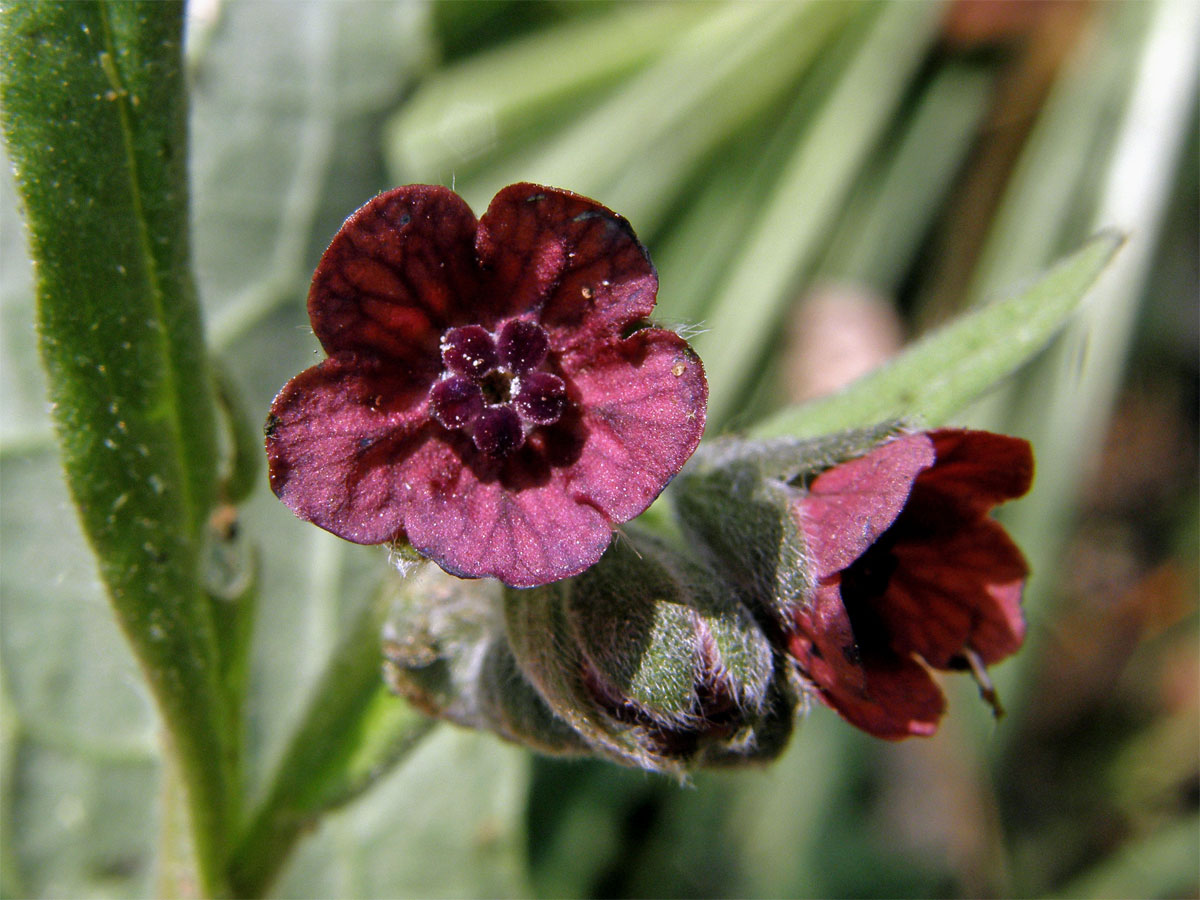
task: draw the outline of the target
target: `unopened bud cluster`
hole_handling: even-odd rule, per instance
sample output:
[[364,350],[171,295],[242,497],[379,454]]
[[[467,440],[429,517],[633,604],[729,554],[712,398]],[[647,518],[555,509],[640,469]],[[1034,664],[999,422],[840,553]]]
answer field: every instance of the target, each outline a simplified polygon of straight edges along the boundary
[[577,576],[526,590],[454,578],[431,567],[399,583],[387,656],[393,688],[429,712],[554,754],[591,754],[650,770],[680,773],[701,766],[762,761],[780,753],[808,696],[817,697],[863,730],[890,739],[933,732],[945,704],[928,668],[977,672],[1014,651],[1021,641],[1020,592],[1026,572],[1020,554],[987,512],[994,504],[1024,492],[1031,476],[1031,457],[1022,441],[976,432],[906,433],[888,425],[811,441],[717,441],[702,448],[671,488],[680,538],[673,544],[631,526],[615,540],[599,563]]
[[396,583],[396,606],[385,644],[388,678],[394,689],[424,710],[460,724],[486,729],[544,752],[560,754],[589,753],[650,770],[680,772],[695,766],[759,758],[777,753],[791,733],[796,697],[787,672],[767,637],[731,589],[707,567],[636,531],[614,543],[600,564],[577,577],[523,592],[490,582],[465,582],[430,567]]

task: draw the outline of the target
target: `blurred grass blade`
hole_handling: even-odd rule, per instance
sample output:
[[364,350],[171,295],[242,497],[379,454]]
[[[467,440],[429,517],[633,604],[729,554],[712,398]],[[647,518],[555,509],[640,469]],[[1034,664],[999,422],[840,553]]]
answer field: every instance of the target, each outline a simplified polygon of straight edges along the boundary
[[965,305],[977,304],[1044,268],[1080,240],[1079,228],[1086,226],[1080,207],[1094,191],[1097,169],[1103,170],[1113,133],[1112,122],[1120,116],[1133,74],[1134,54],[1133,47],[1142,33],[1149,4],[1114,4],[1097,6],[1083,36],[1057,78],[1024,147],[988,229],[988,235],[964,298]]
[[785,410],[750,430],[755,437],[783,436],[806,437],[898,418],[910,419],[922,424],[938,424],[1038,353],[1065,323],[1112,258],[1124,239],[1112,232],[1099,235],[1028,288],[1009,299],[994,303],[964,316],[913,345],[894,361],[857,381],[839,393]]
[[994,86],[994,75],[982,66],[964,63],[948,64],[934,75],[913,110],[904,118],[902,133],[886,143],[881,159],[861,182],[831,240],[830,249],[821,264],[819,278],[861,283],[887,293],[896,291],[973,142]]
[[614,7],[610,15],[570,21],[470,58],[455,67],[434,72],[388,125],[384,148],[392,170],[408,180],[442,183],[493,147],[507,145],[564,102],[574,100],[636,68],[664,48],[705,12],[702,4],[629,4]]
[[[548,138],[515,157],[499,160],[476,178],[477,190],[487,196],[466,196],[471,203],[482,209],[497,188],[514,181],[527,180],[568,188],[589,196],[604,195],[604,190],[637,151],[649,143],[656,129],[673,120],[675,111],[684,108],[719,80],[720,73],[712,71],[712,62],[728,42],[740,47],[767,13],[755,4],[707,7],[704,16],[692,26],[676,33],[668,51],[657,57],[654,64],[623,82],[619,90],[596,108],[585,113]],[[596,135],[605,135],[605,140],[597,142]]]
[[310,829],[321,814],[346,803],[358,796],[405,756],[434,723],[387,690],[382,677],[381,632],[389,608],[383,592],[366,604],[333,654],[314,691],[299,727],[295,730],[263,803],[254,813],[232,856],[229,881],[239,896],[261,896],[273,882],[300,837]]
[[676,36],[668,51],[623,83],[614,94],[552,136],[521,153],[503,159],[477,174],[465,196],[480,207],[504,184],[524,179],[562,186],[602,200],[628,218],[643,236],[659,223],[681,183],[707,153],[736,128],[778,97],[810,62],[832,27],[853,13],[839,4],[745,4],[710,6],[705,17]]
[[[1107,151],[1100,167],[1086,170],[1089,223],[1075,227],[1117,227],[1129,232],[1129,244],[1098,285],[1091,300],[1058,343],[1010,392],[1009,422],[1019,423],[1038,450],[1038,479],[1030,495],[1006,513],[1006,526],[1026,550],[1034,571],[1053,572],[1063,552],[1085,478],[1094,470],[1125,374],[1127,355],[1134,338],[1161,228],[1190,124],[1194,122],[1200,42],[1200,8],[1186,0],[1163,0],[1153,3],[1101,7],[1106,28],[1102,75],[1116,66],[1121,74],[1121,118],[1095,117],[1093,141],[1103,138]],[[1029,211],[1035,185],[1060,175],[1071,159],[1054,153],[1049,140],[1077,110],[1064,104],[1046,111],[1058,117],[1039,122],[1030,143],[1031,159],[1022,161],[1021,179],[1014,185],[1014,202]],[[1034,691],[1039,651],[1049,632],[1034,630],[1026,648],[1000,675],[1019,684],[1017,691]],[[989,250],[997,255],[1005,245],[1023,250],[1025,263],[1036,248],[1019,246],[1017,218],[1010,218],[989,239]],[[1026,608],[1038,610],[1055,595],[1055,581],[1035,578],[1027,592]]]
[[[1021,505],[1016,514],[1029,524],[1054,520],[1053,510],[1070,508],[1079,483],[1081,459],[1089,459],[1101,442],[1124,373],[1126,357],[1136,325],[1136,316],[1179,158],[1194,108],[1200,47],[1200,8],[1183,0],[1162,0],[1147,7],[1150,14],[1138,51],[1136,76],[1129,90],[1128,106],[1117,128],[1105,127],[1117,138],[1096,195],[1093,227],[1118,227],[1130,233],[1129,246],[1097,290],[1097,297],[1072,327],[1058,359],[1047,360],[1042,371],[1055,379],[1050,397],[1039,395],[1036,402],[1051,413],[1032,416],[1027,395],[1016,398],[1020,420],[1044,423],[1037,438],[1041,456],[1038,499]],[[1054,461],[1054,492],[1045,489],[1051,455]]]
[[870,12],[876,17],[793,154],[719,292],[707,323],[709,330],[694,342],[705,365],[710,387],[709,421],[720,426],[734,410],[803,271],[813,263],[853,179],[891,117],[934,34],[941,8],[933,4],[895,3]]
[[645,134],[618,137],[630,151],[624,164],[614,168],[612,184],[604,189],[605,202],[622,211],[644,235],[652,233],[666,220],[679,193],[700,163],[732,135],[739,135],[749,122],[784,99],[842,26],[856,14],[853,5],[830,3],[784,3],[774,17],[764,18],[736,45],[737,53],[727,48],[718,51],[718,64],[710,61],[689,79],[703,84],[713,68],[721,77],[696,100],[677,109],[667,106],[663,123],[641,124]]
[[792,96],[760,113],[757,119],[736,133],[696,178],[687,202],[661,237],[651,238],[651,247],[661,283],[657,319],[700,331],[724,271],[742,250],[744,235],[750,231],[760,210],[768,203],[780,172],[786,165],[800,139],[844,69],[871,15],[865,6],[850,23],[845,25],[816,52],[812,67],[801,77]]
[[189,794],[197,858],[204,890],[218,893],[223,835],[229,822],[233,763],[225,738],[230,726],[216,680],[217,645],[197,574],[198,548],[215,489],[214,407],[199,316],[189,269],[186,150],[186,108],[182,68],[182,6],[178,4],[86,3],[8,5],[0,17],[0,102],[3,130],[27,220],[31,255],[35,262],[39,344],[68,482],[118,617],[142,664],[165,718]]

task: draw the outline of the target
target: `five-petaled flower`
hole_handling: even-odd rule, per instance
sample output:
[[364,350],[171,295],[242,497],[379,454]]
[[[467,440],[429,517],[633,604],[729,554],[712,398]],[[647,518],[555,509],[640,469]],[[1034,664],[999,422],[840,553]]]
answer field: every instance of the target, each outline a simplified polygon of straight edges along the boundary
[[287,382],[272,405],[266,429],[272,489],[297,515],[351,541],[368,545],[402,539],[455,575],[493,576],[512,586],[536,586],[578,573],[599,559],[611,540],[612,526],[642,513],[689,458],[704,428],[707,387],[701,364],[686,342],[671,331],[646,326],[658,290],[655,270],[626,220],[596,202],[565,191],[519,183],[500,191],[479,221],[459,196],[440,186],[411,185],[378,195],[347,219],[317,266],[307,303],[313,329],[329,358]]
[[788,650],[824,700],[851,723],[879,737],[893,739],[933,733],[944,708],[944,698],[925,666],[946,670],[970,668],[977,673],[1020,648],[1025,628],[1019,602],[1028,570],[1022,554],[988,512],[994,505],[1023,495],[1030,487],[1033,471],[1032,451],[1024,440],[983,432],[945,430],[904,435],[879,446],[866,455],[822,472],[792,507],[813,562],[815,585],[811,603],[792,606]]

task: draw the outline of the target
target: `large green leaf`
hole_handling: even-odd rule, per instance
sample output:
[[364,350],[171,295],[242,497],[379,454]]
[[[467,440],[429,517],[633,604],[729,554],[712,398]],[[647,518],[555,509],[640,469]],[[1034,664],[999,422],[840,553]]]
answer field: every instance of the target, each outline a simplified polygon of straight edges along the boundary
[[[226,352],[281,306],[289,304],[286,329],[306,320],[303,300],[318,256],[342,220],[372,194],[387,187],[373,136],[379,120],[414,74],[424,68],[431,56],[427,7],[419,3],[388,5],[311,2],[287,7],[271,3],[222,4],[219,19],[203,25],[193,58],[192,131],[197,276],[216,348]],[[280,386],[254,382],[252,401]],[[283,374],[293,359],[272,359],[273,371]],[[240,376],[246,366],[234,366]]]
[[276,771],[272,786],[251,821],[231,860],[230,879],[236,894],[257,897],[270,885],[295,843],[323,814],[356,798],[407,754],[433,723],[388,691],[381,676],[380,647],[382,628],[388,612],[388,598],[383,594],[364,606],[336,649],[311,698],[304,717]]
[[0,832],[13,857],[1,859],[6,896],[133,896],[146,893],[151,873],[158,770],[157,722],[136,663],[111,614],[95,566],[64,487],[57,457],[48,451],[5,452],[0,473],[0,596],[0,654],[6,698],[3,733],[5,768],[0,774]]
[[[258,432],[273,394],[319,352],[308,325],[304,294],[320,253],[344,217],[385,184],[370,138],[376,121],[429,59],[428,11],[421,3],[401,7],[315,2],[290,7],[287,16],[274,4],[222,4],[217,19],[199,23],[192,65],[195,82],[192,113],[197,265],[202,300],[213,324],[214,341],[247,412],[243,427]],[[381,552],[349,545],[298,520],[265,489],[262,451],[257,457],[259,489],[243,510],[242,532],[252,536],[260,556],[258,619],[252,651],[246,769],[251,793],[261,795],[306,707],[308,693],[338,641],[346,612],[360,605],[384,561]]]
[[[259,459],[259,489],[242,508],[241,532],[251,536],[258,550],[260,594],[249,687],[245,770],[252,801],[240,859],[246,866],[242,888],[264,885],[293,839],[318,831],[311,845],[301,842],[278,890],[306,896],[388,896],[435,892],[443,877],[463,895],[521,894],[519,825],[524,787],[523,754],[474,737],[464,765],[497,782],[498,798],[486,791],[461,796],[447,773],[428,776],[430,760],[422,746],[402,770],[356,801],[356,794],[386,775],[418,726],[411,708],[385,692],[379,672],[379,609],[369,605],[389,561],[381,548],[354,546],[299,520],[265,488],[265,467]],[[314,2],[289,7],[286,17],[272,4],[228,4],[204,30],[196,58],[193,112],[198,270],[203,301],[214,322],[215,341],[257,431],[275,392],[319,354],[304,307],[307,285],[318,257],[343,219],[374,192],[387,186],[374,140],[378,122],[430,57],[428,10],[423,4],[390,5]],[[439,802],[496,833],[496,841],[477,851],[469,833],[458,839],[451,812],[437,812]],[[408,845],[410,832],[428,841],[448,847],[446,858]],[[424,821],[414,819],[413,806],[437,797]],[[323,810],[348,803],[318,827]],[[347,835],[364,831],[369,821],[372,835],[351,841]],[[409,766],[428,773],[413,780]]]
[[217,890],[225,834],[232,819],[230,720],[217,684],[217,647],[198,575],[199,548],[215,490],[214,404],[189,266],[186,152],[186,109],[182,68],[182,6],[174,4],[46,4],[6,7],[0,20],[0,39],[5,59],[0,72],[1,122],[26,216],[31,256],[36,261],[39,343],[69,486],[120,623],[134,647],[164,714],[189,794],[199,871],[207,890]]

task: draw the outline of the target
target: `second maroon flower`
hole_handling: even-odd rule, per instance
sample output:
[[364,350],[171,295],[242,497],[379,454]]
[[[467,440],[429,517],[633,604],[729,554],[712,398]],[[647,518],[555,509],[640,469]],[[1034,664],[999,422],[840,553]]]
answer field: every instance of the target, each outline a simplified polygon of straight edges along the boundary
[[1021,647],[1025,627],[1020,605],[1027,569],[1024,558],[1000,524],[987,515],[993,506],[1024,494],[1030,488],[1034,461],[1027,441],[985,432],[948,429],[898,436],[861,457],[824,470],[791,506],[811,559],[814,591],[806,603],[792,604],[788,650],[825,701],[849,721],[876,736],[893,739],[934,733],[944,708],[944,697],[926,669],[971,669],[981,678],[985,666],[1002,660]]

